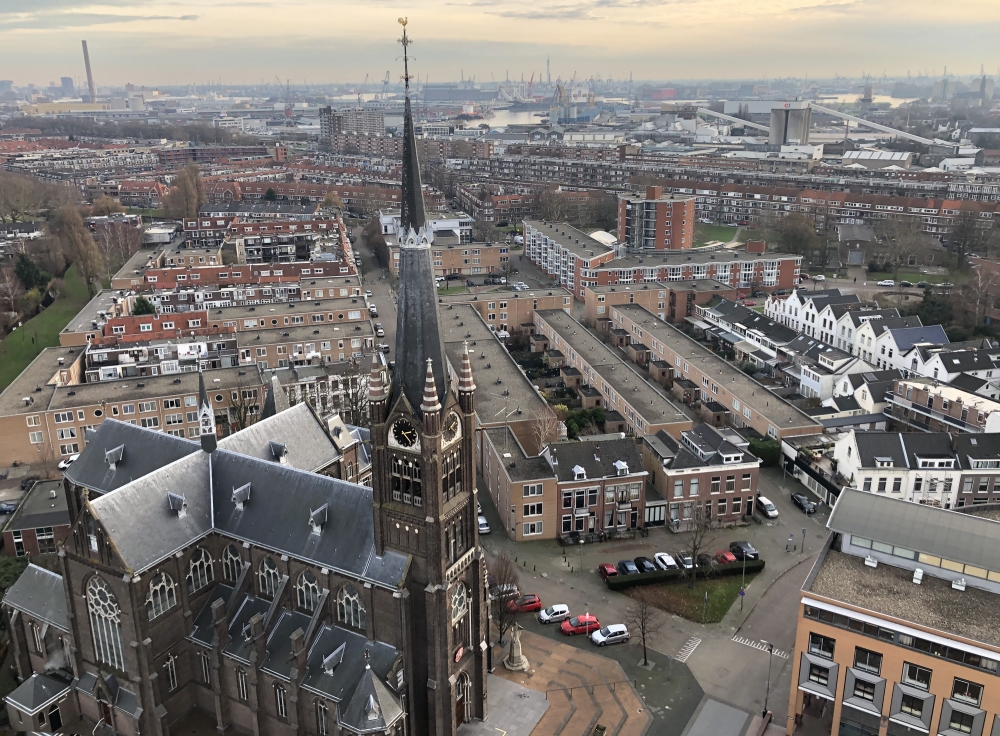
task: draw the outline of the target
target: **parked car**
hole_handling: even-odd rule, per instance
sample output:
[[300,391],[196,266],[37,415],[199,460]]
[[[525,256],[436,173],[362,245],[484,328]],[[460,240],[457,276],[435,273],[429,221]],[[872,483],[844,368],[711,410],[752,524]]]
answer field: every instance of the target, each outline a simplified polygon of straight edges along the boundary
[[539,611],[538,615],[539,623],[546,624],[562,621],[570,617],[569,607],[565,604],[556,604]]
[[756,306],[756,302],[751,300],[743,301],[743,305],[746,307],[752,307]]
[[900,287],[905,288],[912,288],[914,285],[910,282],[906,280],[901,280],[900,284]]
[[884,279],[877,282],[877,285],[881,287],[895,287],[895,282],[891,279]]
[[804,512],[808,515],[813,514],[816,510],[816,504],[809,500],[804,494],[798,493],[792,493],[791,498],[792,502]]
[[373,296],[373,292],[370,290],[366,290],[365,292],[365,296],[367,297],[371,297]]
[[60,470],[65,470],[74,462],[79,458],[79,453],[75,453],[77,454],[73,454],[59,462],[57,466]]
[[513,289],[517,291],[527,290],[530,288],[526,283],[522,282],[518,282],[513,285]]
[[4,515],[13,513],[17,508],[20,502],[14,501],[9,501],[5,502],[0,502],[0,514]]
[[621,560],[617,565],[618,572],[622,575],[638,574],[639,570],[632,560]]
[[697,555],[697,567],[707,567],[712,565],[713,561],[713,557],[711,554],[702,552]]
[[567,619],[563,621],[560,626],[560,632],[567,635],[587,634],[601,628],[600,621],[592,614],[585,614]]
[[654,559],[658,566],[663,570],[667,570],[678,569],[678,564],[667,552],[659,552],[654,555]]
[[484,516],[480,515],[478,517],[478,529],[480,535],[490,534],[491,532],[488,522]]
[[35,481],[41,480],[41,478],[37,476],[29,476],[22,479],[20,483],[20,490],[25,491],[29,489]]
[[790,290],[784,289],[780,289],[772,292],[772,296],[783,296],[788,294]]
[[730,543],[729,549],[738,560],[755,560],[759,559],[759,553],[749,542],[741,540]]
[[825,275],[821,274],[819,274],[813,277],[812,276],[812,280],[817,281],[825,281],[826,279]]
[[639,572],[653,572],[657,570],[657,567],[654,562],[647,557],[643,556],[634,558],[634,562]]
[[471,279],[466,279],[466,286],[469,287],[473,287],[477,284]]
[[941,289],[950,289],[954,288],[954,284],[949,282],[938,283],[938,288]]
[[518,613],[529,612],[536,612],[541,611],[542,607],[541,601],[538,595],[534,594],[527,594],[507,602],[507,609]]
[[928,282],[924,281],[921,281],[916,284],[917,288],[925,289],[932,286],[933,285]]
[[629,638],[629,633],[627,627],[623,624],[611,624],[591,633],[591,639],[593,643],[599,646],[606,646],[607,644],[624,643],[628,642]]
[[752,296],[756,298],[764,298],[768,296],[768,292],[761,290],[757,290],[752,293]]
[[389,345],[384,343],[381,343],[376,346],[379,351],[383,353],[388,354],[391,349]]
[[735,555],[731,552],[727,550],[720,550],[715,553],[715,561],[720,564],[727,564],[737,561]]
[[683,569],[693,569],[694,563],[692,556],[689,552],[681,550],[674,554],[674,558]]
[[779,513],[775,506],[764,496],[758,496],[756,500],[756,507],[762,514],[768,518],[774,518],[778,517]]
[[384,328],[381,324],[377,324],[375,328],[375,332],[376,336],[380,338],[384,338],[385,334]]
[[602,578],[606,580],[610,577],[617,576],[618,572],[617,568],[612,563],[603,563],[598,566],[597,571]]
[[808,280],[812,278],[811,277],[808,273],[800,273],[800,281],[804,280]]

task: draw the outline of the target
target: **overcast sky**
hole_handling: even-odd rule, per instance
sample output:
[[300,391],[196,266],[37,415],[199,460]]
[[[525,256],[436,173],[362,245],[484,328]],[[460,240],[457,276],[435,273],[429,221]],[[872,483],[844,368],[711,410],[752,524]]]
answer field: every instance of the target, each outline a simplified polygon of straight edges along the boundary
[[996,0],[762,0],[414,0],[403,5],[396,0],[94,0],[0,0],[0,79],[44,85],[65,75],[85,80],[80,40],[87,38],[97,84],[164,84],[220,80],[231,83],[292,79],[293,83],[341,82],[400,75],[397,17],[409,16],[414,71],[432,82],[458,79],[461,72],[485,81],[544,72],[546,55],[552,55],[552,77],[591,76],[644,79],[752,78],[859,76],[864,72],[894,75],[923,72],[977,74],[981,63],[996,77],[1000,63],[1000,3]]

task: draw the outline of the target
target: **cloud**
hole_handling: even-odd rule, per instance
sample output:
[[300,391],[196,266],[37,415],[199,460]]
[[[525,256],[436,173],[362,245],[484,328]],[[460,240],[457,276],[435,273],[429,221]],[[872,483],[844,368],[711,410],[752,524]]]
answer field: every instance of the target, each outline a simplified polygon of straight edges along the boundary
[[101,25],[147,21],[195,21],[200,17],[196,15],[166,16],[160,15],[151,16],[99,13],[66,12],[53,14],[49,13],[29,15],[27,17],[11,18],[0,15],[0,24],[6,29],[46,30],[70,28],[82,28]]

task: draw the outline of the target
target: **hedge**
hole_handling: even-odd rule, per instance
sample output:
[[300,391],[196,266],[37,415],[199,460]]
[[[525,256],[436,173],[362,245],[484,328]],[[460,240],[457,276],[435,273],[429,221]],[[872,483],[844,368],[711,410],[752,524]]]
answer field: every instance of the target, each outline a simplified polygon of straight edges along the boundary
[[[610,590],[620,590],[641,585],[665,583],[674,583],[688,580],[685,570],[676,569],[674,570],[665,570],[627,575],[618,575],[607,578],[605,582]],[[755,560],[747,560],[745,564],[741,561],[715,565],[710,568],[709,575],[721,576],[742,575],[743,571],[756,573],[761,571],[765,566],[765,562],[762,558]],[[699,568],[698,573],[702,573]]]

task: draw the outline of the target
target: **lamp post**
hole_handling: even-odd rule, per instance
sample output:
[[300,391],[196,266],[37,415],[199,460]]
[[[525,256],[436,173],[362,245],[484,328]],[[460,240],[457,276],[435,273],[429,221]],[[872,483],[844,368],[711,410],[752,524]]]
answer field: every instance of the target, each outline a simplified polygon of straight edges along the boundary
[[762,713],[762,717],[766,717],[768,710],[769,689],[770,683],[771,667],[773,659],[774,644],[766,642],[768,648],[769,658],[768,672],[766,684],[766,691],[763,711]]

